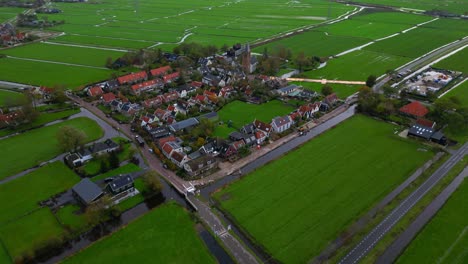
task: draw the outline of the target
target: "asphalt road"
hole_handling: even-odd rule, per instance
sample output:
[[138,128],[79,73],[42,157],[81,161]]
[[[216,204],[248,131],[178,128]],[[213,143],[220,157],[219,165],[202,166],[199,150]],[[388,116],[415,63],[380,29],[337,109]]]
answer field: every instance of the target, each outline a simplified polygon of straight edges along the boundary
[[378,243],[381,239],[413,206],[444,177],[457,162],[461,160],[468,152],[468,143],[466,143],[440,167],[422,184],[404,200],[381,222],[369,233],[364,237],[362,241],[345,256],[339,263],[342,264],[354,264],[358,262]]
[[[449,45],[441,48],[428,54],[423,56],[416,60],[404,66],[397,71],[400,73],[406,73],[409,69],[413,71],[422,67],[425,65],[429,64],[436,59],[448,53],[457,48],[459,48],[467,44],[468,44],[468,38],[460,40]],[[380,81],[376,84],[373,87],[374,92],[379,92],[382,86],[390,80],[390,77],[386,77]]]
[[432,202],[426,208],[411,224],[386,250],[378,259],[376,263],[381,264],[389,264],[393,263],[416,236],[432,218],[443,206],[453,193],[461,184],[468,175],[468,167],[466,167]]

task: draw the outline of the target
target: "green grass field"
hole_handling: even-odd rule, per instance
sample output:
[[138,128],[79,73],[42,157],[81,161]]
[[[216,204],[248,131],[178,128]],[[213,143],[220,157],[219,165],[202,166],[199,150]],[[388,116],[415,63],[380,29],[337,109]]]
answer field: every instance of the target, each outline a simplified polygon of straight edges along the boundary
[[55,45],[44,43],[38,43],[36,44],[28,45],[0,51],[0,54],[16,57],[50,61],[75,64],[98,67],[105,67],[107,57],[110,57],[114,60],[124,55],[126,53],[121,52],[88,48]]
[[332,60],[328,61],[326,67],[316,70],[303,73],[308,77],[313,78],[319,78],[334,79],[352,81],[365,81],[369,75],[373,74],[378,77],[390,69],[394,69],[410,61],[409,58],[402,57],[363,50],[355,51]]
[[279,116],[285,115],[289,113],[294,110],[292,107],[288,106],[277,100],[272,101],[259,105],[236,101],[232,102],[224,106],[218,113],[220,118],[226,125],[230,119],[231,120],[234,128],[240,128],[245,125],[252,122],[256,119],[269,123],[274,117]]
[[32,130],[26,133],[11,137],[6,139],[0,140],[0,148],[3,153],[8,153],[8,155],[4,155],[0,162],[0,179],[10,176],[49,160],[60,154],[61,151],[56,139],[56,134],[60,127],[68,125],[84,131],[87,136],[87,141],[90,142],[102,137],[103,132],[99,125],[93,120],[86,118],[76,118],[50,126]]
[[14,18],[17,14],[23,12],[24,10],[24,8],[8,7],[1,7],[0,10],[0,23],[7,20]]
[[462,14],[468,10],[468,3],[463,0],[414,0],[410,1],[406,0],[359,0],[358,2],[363,3],[367,3],[391,6],[398,7],[408,8],[422,10],[432,10],[434,9],[439,10],[443,10],[451,12],[457,14]]
[[80,179],[74,172],[62,163],[58,161],[46,165],[24,176],[9,182],[0,185],[0,197],[2,202],[0,204],[0,222],[2,226],[7,221],[12,221],[30,212],[39,208],[39,202],[47,199],[56,194],[67,190],[77,183]]
[[[109,79],[114,71],[106,69],[100,69],[76,66],[72,66],[53,63],[48,63],[33,61],[28,61],[9,58],[0,58],[0,80],[15,82],[32,85],[42,85],[52,87],[56,85],[63,85],[69,88],[75,88],[84,87],[85,84],[99,81]],[[13,68],[18,70],[10,70]]]
[[[333,92],[336,93],[338,97],[342,99],[346,99],[349,96],[357,92],[361,86],[357,85],[335,84],[328,84],[333,88]],[[320,83],[302,82],[292,82],[298,85],[302,86],[306,89],[318,92],[320,94],[321,94],[321,90],[323,86],[324,85]]]
[[448,69],[462,72],[468,75],[468,63],[467,65],[468,57],[468,48],[464,48],[464,49],[450,56],[439,62],[434,65],[433,66],[437,68]]
[[77,214],[75,213],[81,209],[78,205],[69,204],[58,210],[56,214],[61,224],[65,226],[70,228],[71,230],[79,232],[80,231],[82,231],[88,226],[86,218],[84,214]]
[[338,237],[344,229],[369,209],[434,154],[431,152],[417,151],[422,146],[417,143],[399,138],[394,135],[395,126],[358,115],[322,135],[283,157],[259,169],[223,190],[215,194],[215,198],[220,201],[221,207],[232,215],[238,224],[278,260],[284,263],[305,263],[318,254],[331,241]]
[[463,106],[468,107],[468,81],[465,81],[465,82],[454,89],[445,95],[444,97],[448,97],[455,96],[460,99],[461,103],[462,101]]
[[158,263],[216,263],[215,259],[209,254],[208,250],[196,233],[193,223],[188,213],[183,209],[174,203],[170,203],[157,208],[131,223],[127,226],[111,235],[98,241],[79,253],[64,261],[64,263],[86,263],[90,261],[97,263],[110,263],[114,262],[127,263],[143,263],[147,262]]
[[466,202],[468,199],[468,182],[466,179],[455,193],[451,196],[447,202],[430,222],[424,228],[411,243],[396,263],[402,264],[407,263],[468,263],[468,253],[467,249],[468,243],[468,210],[466,210]]
[[8,104],[15,105],[19,105],[22,100],[23,98],[24,100],[24,95],[21,93],[8,90],[0,89],[0,107],[6,106]]
[[49,208],[45,207],[15,221],[13,221],[5,225],[0,225],[0,237],[12,258],[14,259],[24,254],[31,255],[33,254],[32,249],[43,246],[49,241],[53,239],[59,239],[65,235],[65,231],[58,222],[52,213]]

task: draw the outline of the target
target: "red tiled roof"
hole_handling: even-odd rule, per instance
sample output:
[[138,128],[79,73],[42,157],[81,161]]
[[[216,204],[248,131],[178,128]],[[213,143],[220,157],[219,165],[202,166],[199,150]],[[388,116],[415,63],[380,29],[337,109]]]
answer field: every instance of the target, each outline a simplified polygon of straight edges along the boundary
[[297,119],[295,118],[300,118],[301,116],[301,114],[297,112],[295,112],[291,114],[290,115],[291,120],[295,121]]
[[146,116],[142,116],[144,117],[141,117],[141,120],[147,123],[150,121],[150,118]]
[[173,69],[169,66],[162,66],[164,67],[155,68],[157,69],[152,69],[150,72],[152,76],[159,76],[164,74],[172,70]]
[[154,105],[161,104],[162,102],[160,98],[158,97],[154,98],[153,98],[145,100],[143,104],[146,107],[150,107]]
[[103,101],[107,103],[112,101],[116,99],[115,93],[114,95],[111,91],[110,93],[106,93],[102,95],[102,97]]
[[429,111],[426,107],[419,102],[418,101],[414,101],[404,106],[399,109],[399,111],[407,114],[410,115],[418,117],[422,117],[426,115]]
[[426,119],[418,118],[416,122],[418,124],[423,126],[430,127],[432,128],[435,124],[435,122],[431,121]]
[[175,72],[164,76],[163,79],[164,83],[166,83],[175,79],[179,78],[180,74],[179,72]]
[[196,81],[192,81],[192,83],[190,85],[193,87],[200,88],[204,85],[202,84],[204,83]]
[[142,72],[134,73],[122,76],[118,78],[118,82],[121,84],[124,84],[136,81],[147,78],[147,73],[144,71],[140,71]]
[[170,111],[174,111],[175,109],[176,108],[172,105],[168,106],[167,110]]
[[338,98],[336,94],[334,93],[331,94],[325,97],[327,98],[325,98],[328,102],[332,103],[337,100],[338,100]]
[[255,120],[254,123],[254,125],[256,128],[266,132],[270,132],[272,127],[270,126],[272,125],[263,122],[259,120]]
[[176,141],[176,139],[172,134],[171,136],[159,139],[158,142],[159,146],[164,146],[164,144],[168,143],[166,142],[171,142]]
[[172,151],[173,149],[170,145],[170,144],[165,143],[162,148],[163,152],[164,152],[169,155]]
[[205,102],[206,98],[204,95],[196,95],[194,99],[201,102]]
[[103,94],[103,91],[101,87],[97,86],[95,87],[93,87],[89,89],[89,92],[90,96],[97,96]]
[[49,93],[49,94],[53,92],[54,90],[53,88],[49,88],[44,86],[41,86],[39,90],[44,93]]
[[0,121],[8,122],[13,120],[19,117],[20,115],[20,113],[16,112],[11,112],[13,113],[4,114],[0,114]]
[[180,163],[185,157],[185,155],[176,151],[174,151],[171,156],[171,158],[172,158],[178,162]]
[[265,137],[266,136],[264,132],[260,131],[258,131],[255,133],[256,139],[260,139]]
[[140,89],[149,87],[153,86],[157,84],[158,80],[149,80],[151,81],[147,81],[142,83],[136,84],[131,87],[133,91],[136,91]]

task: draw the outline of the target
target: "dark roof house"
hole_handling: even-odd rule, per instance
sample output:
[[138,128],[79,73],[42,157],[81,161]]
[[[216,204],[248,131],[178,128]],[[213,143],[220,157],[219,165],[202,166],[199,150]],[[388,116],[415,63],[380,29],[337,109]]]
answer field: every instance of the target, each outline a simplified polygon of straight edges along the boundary
[[98,200],[103,194],[102,190],[93,182],[88,178],[84,178],[72,188],[72,194],[82,203],[86,205],[88,205]]

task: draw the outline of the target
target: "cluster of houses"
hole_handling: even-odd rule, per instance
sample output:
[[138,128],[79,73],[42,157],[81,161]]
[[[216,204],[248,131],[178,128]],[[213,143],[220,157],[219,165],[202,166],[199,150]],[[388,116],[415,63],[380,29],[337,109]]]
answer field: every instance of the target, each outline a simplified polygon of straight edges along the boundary
[[1,46],[10,46],[15,45],[24,41],[26,37],[26,34],[22,32],[17,31],[15,27],[10,23],[3,23],[5,24],[0,24],[0,42]]
[[6,113],[3,113],[2,109],[0,109],[0,129],[3,128],[11,126],[15,126],[15,125],[19,124],[19,119],[24,116],[23,115],[21,111],[22,110],[18,110]]

